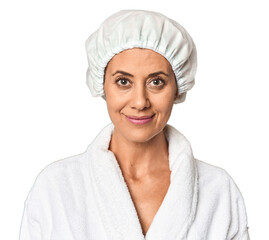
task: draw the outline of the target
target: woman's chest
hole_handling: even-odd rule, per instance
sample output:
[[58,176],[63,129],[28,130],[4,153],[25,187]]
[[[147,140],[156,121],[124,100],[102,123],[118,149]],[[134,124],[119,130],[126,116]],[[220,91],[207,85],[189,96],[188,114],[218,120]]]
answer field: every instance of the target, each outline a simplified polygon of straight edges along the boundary
[[154,217],[158,211],[168,190],[170,183],[170,172],[166,172],[157,178],[138,181],[132,181],[127,179],[126,181],[130,194],[138,216],[141,227],[145,236],[152,222]]

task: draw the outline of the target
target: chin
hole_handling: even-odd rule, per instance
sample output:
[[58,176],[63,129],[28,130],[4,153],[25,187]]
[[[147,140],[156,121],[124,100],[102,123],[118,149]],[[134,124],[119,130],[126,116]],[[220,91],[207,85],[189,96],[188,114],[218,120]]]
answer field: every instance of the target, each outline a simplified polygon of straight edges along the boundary
[[143,143],[150,141],[153,138],[157,135],[163,130],[161,129],[155,129],[151,127],[149,128],[144,127],[146,128],[141,127],[143,128],[131,129],[122,130],[124,131],[125,138],[132,142]]

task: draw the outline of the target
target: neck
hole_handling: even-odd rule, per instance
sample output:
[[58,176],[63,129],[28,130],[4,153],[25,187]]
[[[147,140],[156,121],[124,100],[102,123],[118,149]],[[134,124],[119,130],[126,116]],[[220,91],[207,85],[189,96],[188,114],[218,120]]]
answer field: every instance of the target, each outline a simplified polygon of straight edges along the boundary
[[169,170],[168,149],[168,143],[166,139],[163,131],[162,131],[151,139],[145,142],[134,142],[129,140],[125,138],[114,129],[111,139],[109,148],[114,154],[124,175],[134,179],[139,179],[147,175],[163,169],[167,170],[167,167]]

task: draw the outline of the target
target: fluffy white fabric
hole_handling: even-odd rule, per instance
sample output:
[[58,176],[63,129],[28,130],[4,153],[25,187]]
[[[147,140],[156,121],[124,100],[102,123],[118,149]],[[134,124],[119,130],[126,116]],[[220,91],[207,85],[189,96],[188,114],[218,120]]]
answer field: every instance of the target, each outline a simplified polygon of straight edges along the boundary
[[181,133],[168,124],[164,129],[169,145],[169,165],[171,172],[171,182],[167,193],[146,235],[143,235],[141,226],[127,186],[115,156],[108,148],[114,127],[112,123],[105,127],[83,153],[53,162],[40,172],[26,200],[20,234],[20,240],[162,240],[248,240],[247,217],[243,198],[238,188],[231,177],[222,169],[198,160],[193,157],[191,146],[185,137]]
[[124,50],[136,47],[142,48],[151,49],[165,57],[170,63],[175,74],[178,88],[179,96],[174,103],[179,103],[185,101],[186,92],[192,88],[194,84],[194,79],[197,66],[197,58],[196,47],[191,37],[185,29],[180,24],[160,13],[151,11],[141,10],[122,10],[112,15],[105,20],[98,29],[87,38],[85,45],[89,64],[86,75],[86,82],[93,96],[102,96],[105,100],[103,85],[104,70],[108,63],[114,55]]

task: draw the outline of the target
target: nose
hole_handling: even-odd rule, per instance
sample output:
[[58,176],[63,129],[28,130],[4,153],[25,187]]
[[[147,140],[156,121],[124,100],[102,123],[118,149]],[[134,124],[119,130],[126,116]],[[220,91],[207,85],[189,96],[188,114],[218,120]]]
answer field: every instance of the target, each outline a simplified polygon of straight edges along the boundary
[[139,110],[143,110],[149,107],[150,107],[150,103],[147,92],[146,87],[142,84],[138,84],[140,85],[136,85],[133,91],[133,93],[131,97],[131,107]]

